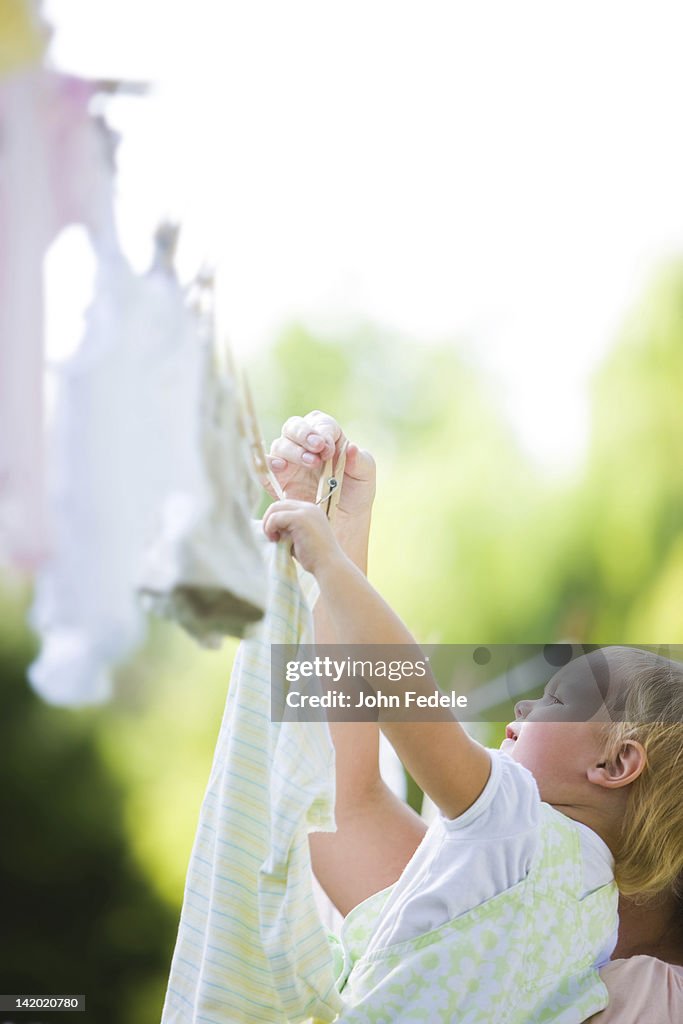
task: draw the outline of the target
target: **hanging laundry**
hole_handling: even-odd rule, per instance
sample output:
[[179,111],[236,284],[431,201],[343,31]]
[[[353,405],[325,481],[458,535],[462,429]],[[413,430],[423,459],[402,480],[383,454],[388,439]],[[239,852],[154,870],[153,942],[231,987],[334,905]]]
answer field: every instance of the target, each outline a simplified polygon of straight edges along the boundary
[[[44,534],[42,490],[42,399],[42,316],[40,304],[40,261],[43,249],[48,167],[43,139],[33,113],[34,67],[39,66],[45,51],[48,31],[39,18],[34,0],[0,0],[0,559],[31,563],[43,545]],[[28,202],[31,160],[35,162],[34,180],[39,179],[37,203]]]
[[218,647],[226,635],[243,636],[246,628],[263,616],[266,600],[266,578],[262,552],[253,535],[252,510],[255,496],[246,439],[240,424],[238,384],[224,353],[217,349],[211,304],[212,287],[207,287],[209,308],[203,312],[204,342],[202,354],[204,365],[202,397],[198,423],[193,426],[202,454],[203,481],[200,487],[182,487],[182,480],[165,501],[161,533],[147,552],[140,587],[145,607],[178,623],[205,646]]
[[[267,545],[270,587],[267,613],[252,637],[240,645],[229,687],[226,707],[188,871],[182,912],[161,1024],[240,1024],[283,1024],[308,1020],[333,1021],[344,1006],[336,987],[335,959],[318,916],[313,890],[308,833],[334,830],[334,749],[326,722],[271,722],[271,644],[313,643],[310,598],[304,596],[287,543]],[[302,583],[308,584],[312,578],[301,572]]]
[[94,86],[77,78],[30,66],[0,80],[0,555],[0,560],[29,570],[41,562],[48,548],[44,486],[43,353],[43,301],[42,262],[48,247],[62,228],[71,223],[85,224],[96,237],[105,230],[111,214],[107,199],[111,189],[110,137],[88,112]]
[[135,591],[145,548],[156,527],[163,500],[172,486],[202,487],[203,479],[196,438],[202,366],[196,322],[186,307],[184,295],[172,270],[165,264],[162,233],[155,267],[143,278],[133,273],[112,236],[101,247],[95,295],[87,317],[86,335],[78,351],[60,369],[50,459],[50,491],[54,538],[53,553],[38,576],[32,623],[42,638],[41,652],[28,674],[35,689],[46,699],[58,704],[78,704],[104,700],[111,691],[111,668],[134,649],[143,636],[143,617]]

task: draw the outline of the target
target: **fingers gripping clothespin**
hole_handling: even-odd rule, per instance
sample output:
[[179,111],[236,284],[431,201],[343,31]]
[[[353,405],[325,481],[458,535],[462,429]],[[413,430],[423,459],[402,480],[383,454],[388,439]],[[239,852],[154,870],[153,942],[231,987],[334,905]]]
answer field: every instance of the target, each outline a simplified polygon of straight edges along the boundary
[[316,498],[316,504],[323,504],[328,518],[333,523],[341,494],[341,489],[345,468],[348,440],[345,440],[334,464],[334,454],[325,462],[318,486]]
[[[243,400],[240,417],[241,425],[247,437],[253,465],[257,477],[263,486],[280,499],[286,498],[283,488],[269,466],[264,445],[258,423],[252,395],[246,376],[242,374],[242,394]],[[315,504],[324,504],[327,517],[332,523],[334,519],[341,494],[341,488],[345,468],[348,440],[345,440],[340,450],[335,464],[333,455],[325,462],[318,486]]]

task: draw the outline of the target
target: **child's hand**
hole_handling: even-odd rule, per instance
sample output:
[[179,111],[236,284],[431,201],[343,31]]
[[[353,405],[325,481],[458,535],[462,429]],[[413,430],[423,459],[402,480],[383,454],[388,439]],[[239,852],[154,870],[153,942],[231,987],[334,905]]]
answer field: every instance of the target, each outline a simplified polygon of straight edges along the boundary
[[327,517],[321,507],[306,501],[286,500],[275,502],[267,509],[263,519],[263,530],[270,541],[286,539],[292,543],[294,555],[304,569],[315,575],[337,557],[344,557],[336,541]]
[[[334,453],[338,454],[346,439],[341,427],[331,416],[315,410],[304,417],[292,417],[283,424],[280,438],[276,439],[271,446],[269,462],[288,498],[314,502],[323,462]],[[346,464],[337,516],[340,521],[357,519],[369,514],[375,494],[375,464],[371,455],[350,443],[347,450]]]

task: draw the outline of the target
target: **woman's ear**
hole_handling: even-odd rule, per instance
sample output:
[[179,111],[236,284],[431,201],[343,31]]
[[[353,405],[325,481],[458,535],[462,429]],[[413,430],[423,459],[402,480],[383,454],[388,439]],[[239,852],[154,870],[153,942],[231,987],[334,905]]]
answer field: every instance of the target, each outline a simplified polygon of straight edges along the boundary
[[647,762],[647,758],[645,750],[642,744],[635,740],[627,740],[609,760],[604,760],[588,769],[587,776],[590,782],[605,788],[613,789],[623,787],[632,783],[642,774]]

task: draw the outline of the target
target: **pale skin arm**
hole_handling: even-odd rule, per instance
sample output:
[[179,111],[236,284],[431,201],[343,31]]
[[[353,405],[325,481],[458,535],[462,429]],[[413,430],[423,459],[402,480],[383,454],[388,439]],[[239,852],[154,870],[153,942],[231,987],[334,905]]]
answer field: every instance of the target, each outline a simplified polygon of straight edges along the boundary
[[[264,518],[264,529],[270,540],[286,539],[292,543],[295,556],[302,566],[315,575],[329,614],[339,637],[353,645],[378,644],[393,647],[415,644],[415,640],[402,622],[340,548],[321,509],[304,502],[282,501],[270,506]],[[381,726],[404,764],[416,781],[448,818],[457,818],[478,798],[490,775],[490,758],[488,752],[468,735],[459,723],[445,711],[441,721],[405,722],[382,719]],[[401,694],[401,685],[382,679],[382,688]],[[422,692],[433,693],[433,683],[427,683]],[[417,690],[419,683],[413,679],[412,684]]]
[[[425,834],[426,827],[420,816],[395,795],[382,779],[379,770],[379,728],[375,722],[331,722],[330,726],[336,754],[336,833],[312,833],[310,840],[313,869],[321,885],[338,910],[344,915],[363,900],[396,881]],[[322,597],[315,607],[316,642],[320,644],[341,642],[341,637],[330,618],[329,604]],[[355,532],[351,530],[339,538],[347,554],[364,573],[366,566],[367,532],[361,528]]]
[[[337,754],[337,834],[312,837],[313,868],[330,898],[344,915],[366,897],[396,880],[424,834],[424,822],[386,788],[379,774],[377,725],[364,723],[339,723],[331,726]],[[267,512],[263,526],[271,540],[286,535],[293,543],[297,559],[317,576],[322,596],[316,611],[316,637],[319,642],[414,644],[411,634],[364,578],[370,508],[352,507],[362,488],[348,487],[345,476],[336,541],[321,510],[295,500],[277,503]],[[384,723],[383,729],[413,776],[446,815],[455,818],[474,802],[487,781],[490,765],[487,752],[470,739],[458,723],[452,720],[428,723]],[[275,442],[270,454],[285,458],[291,472],[293,494],[303,494],[304,454],[320,453],[324,458],[344,438],[336,422],[316,412],[319,444],[310,442],[311,420],[291,420],[284,427],[282,443]],[[362,453],[350,448],[347,458],[347,473],[362,473]],[[319,460],[307,471],[319,470]],[[298,459],[299,475],[292,469]],[[273,462],[273,469],[285,472]]]
[[[379,729],[376,723],[331,722],[330,726],[336,754],[336,831],[332,833],[314,833],[309,837],[313,869],[322,887],[337,909],[344,915],[363,900],[396,881],[424,835],[426,827],[421,818],[388,788],[379,774]],[[282,435],[271,446],[271,465],[287,494],[313,501],[323,457],[327,457],[335,445],[338,450],[345,439],[340,427],[331,417],[317,411],[304,418],[293,417],[283,426]],[[372,501],[375,493],[375,467],[370,455],[349,444],[346,471],[335,529],[337,540],[349,558],[362,572],[366,572]],[[340,643],[325,600],[320,596],[314,611],[316,643]]]

